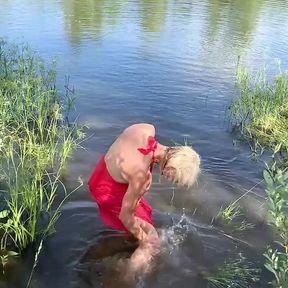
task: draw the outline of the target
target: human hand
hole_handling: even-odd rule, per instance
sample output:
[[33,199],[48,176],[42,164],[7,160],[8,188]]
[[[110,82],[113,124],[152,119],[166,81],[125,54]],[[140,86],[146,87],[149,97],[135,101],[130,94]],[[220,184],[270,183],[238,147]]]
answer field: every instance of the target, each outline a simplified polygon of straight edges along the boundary
[[151,254],[151,256],[155,256],[156,255],[160,252],[161,242],[160,237],[159,239],[158,235],[147,235],[146,233],[146,236],[142,242],[141,241],[139,246],[144,250],[146,250],[147,253]]

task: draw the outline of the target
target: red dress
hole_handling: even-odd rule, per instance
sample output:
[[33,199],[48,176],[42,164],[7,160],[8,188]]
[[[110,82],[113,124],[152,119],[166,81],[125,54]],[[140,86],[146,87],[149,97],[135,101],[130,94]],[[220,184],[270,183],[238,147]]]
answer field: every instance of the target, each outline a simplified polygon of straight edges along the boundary
[[[92,196],[98,205],[100,217],[103,223],[111,228],[116,230],[127,231],[126,227],[122,223],[119,218],[123,198],[128,188],[128,184],[116,182],[110,175],[107,169],[106,164],[104,160],[105,155],[102,156],[88,182],[89,189]],[[142,197],[137,205],[136,210],[134,215],[153,225],[152,214],[152,210],[150,206],[146,200]],[[150,165],[151,171],[154,161],[154,153],[157,147],[157,141],[151,135],[148,139],[148,148],[139,148],[138,151],[143,154],[148,155],[152,151],[152,157]]]

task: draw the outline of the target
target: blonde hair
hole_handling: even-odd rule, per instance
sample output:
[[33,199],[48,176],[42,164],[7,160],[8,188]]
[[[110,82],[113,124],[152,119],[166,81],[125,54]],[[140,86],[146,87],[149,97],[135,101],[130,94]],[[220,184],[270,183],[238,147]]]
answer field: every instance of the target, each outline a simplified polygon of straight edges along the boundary
[[188,146],[179,146],[175,147],[171,147],[171,154],[168,156],[169,158],[166,165],[167,168],[171,167],[175,171],[172,179],[171,180],[175,183],[180,186],[185,186],[188,188],[192,186],[196,181],[198,175],[200,171],[200,157],[197,152]]

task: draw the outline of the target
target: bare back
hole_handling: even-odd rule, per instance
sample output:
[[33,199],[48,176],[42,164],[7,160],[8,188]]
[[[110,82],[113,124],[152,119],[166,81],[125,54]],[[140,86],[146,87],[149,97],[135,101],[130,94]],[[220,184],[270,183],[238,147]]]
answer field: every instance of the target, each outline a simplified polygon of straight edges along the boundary
[[147,124],[135,124],[125,129],[110,147],[105,157],[106,166],[112,178],[116,181],[120,183],[128,183],[131,176],[136,173],[142,173],[149,174],[149,167],[151,159],[151,156],[145,156],[140,153],[137,149],[141,147],[147,147],[148,136],[155,136],[155,129],[153,125]]

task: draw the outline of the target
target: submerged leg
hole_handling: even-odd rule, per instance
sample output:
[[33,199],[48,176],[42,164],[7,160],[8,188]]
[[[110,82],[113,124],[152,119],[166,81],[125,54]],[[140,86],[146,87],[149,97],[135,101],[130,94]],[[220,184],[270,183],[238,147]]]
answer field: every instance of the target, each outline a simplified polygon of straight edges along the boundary
[[139,272],[144,273],[148,272],[151,265],[151,262],[156,255],[160,252],[160,239],[156,230],[152,225],[145,221],[137,217],[139,224],[146,234],[147,236],[144,241],[140,241],[138,248],[134,252],[128,262],[127,273],[129,274],[126,276],[136,276]]

